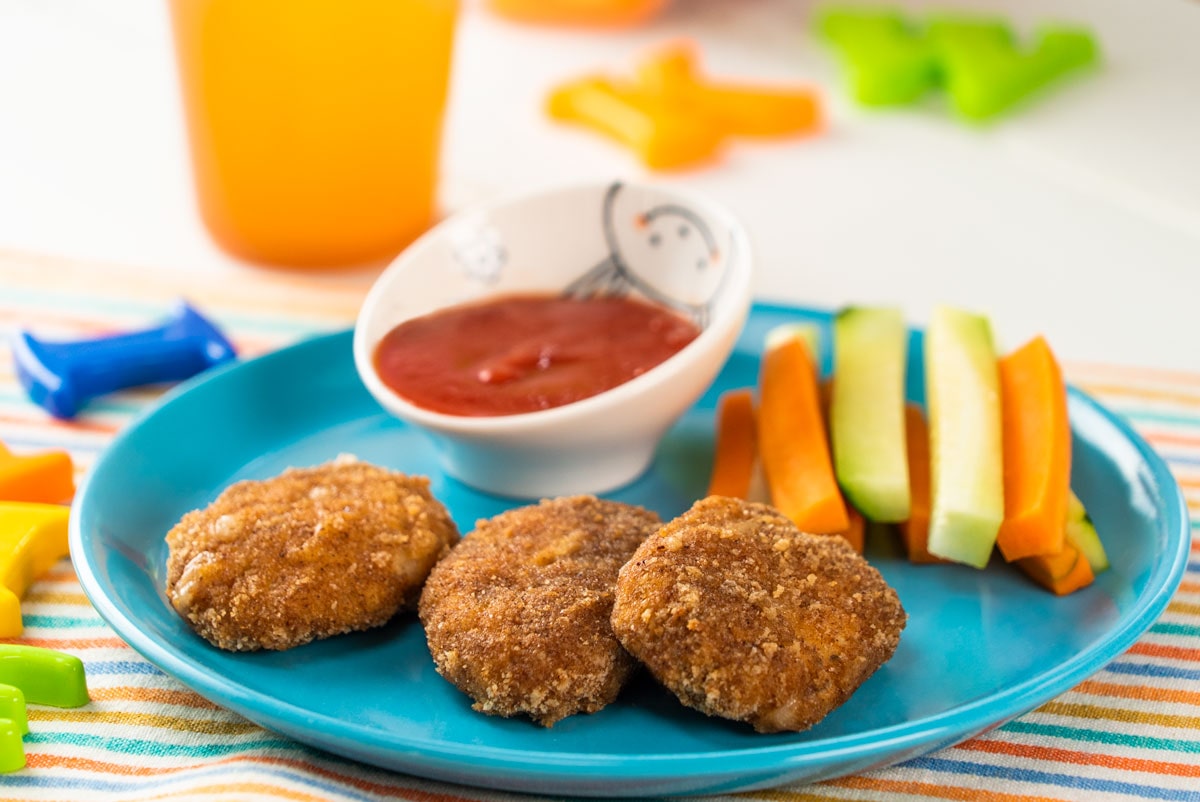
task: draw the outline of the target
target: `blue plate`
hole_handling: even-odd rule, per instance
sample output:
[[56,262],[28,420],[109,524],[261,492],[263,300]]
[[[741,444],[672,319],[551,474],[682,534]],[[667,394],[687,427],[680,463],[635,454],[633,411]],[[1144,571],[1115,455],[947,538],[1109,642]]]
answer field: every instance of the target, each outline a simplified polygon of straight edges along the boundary
[[[1161,614],[1183,573],[1190,544],[1185,503],[1165,464],[1126,424],[1080,393],[1071,392],[1074,487],[1090,511],[1114,564],[1089,589],[1057,599],[996,559],[984,572],[958,566],[911,565],[887,536],[869,543],[868,556],[895,588],[911,617],[895,656],[824,722],[805,733],[766,735],[686,709],[644,676],[600,714],[570,717],[547,731],[524,720],[497,719],[472,712],[467,698],[436,674],[415,615],[402,615],[383,629],[323,641],[282,653],[235,654],[217,650],[193,634],[164,598],[165,533],[187,511],[205,505],[234,480],[269,477],[289,466],[316,464],[344,452],[406,472],[427,474],[463,531],[514,502],[477,493],[442,474],[423,434],[387,416],[365,391],[354,370],[349,332],[311,340],[252,361],[215,370],[183,386],[123,433],[97,462],[76,501],[71,520],[71,552],[83,589],[112,628],[145,657],[207,698],[298,741],[388,769],[465,784],[548,794],[632,796],[727,792],[848,774],[889,764],[952,744],[1010,719],[1069,689],[1125,650]],[[667,436],[648,475],[612,496],[674,517],[704,492],[711,456],[715,402],[721,390],[755,384],[764,332],[776,324],[804,319],[828,326],[828,314],[780,306],[757,305],[737,348],[713,387]],[[920,334],[913,333],[910,396],[921,400]]]

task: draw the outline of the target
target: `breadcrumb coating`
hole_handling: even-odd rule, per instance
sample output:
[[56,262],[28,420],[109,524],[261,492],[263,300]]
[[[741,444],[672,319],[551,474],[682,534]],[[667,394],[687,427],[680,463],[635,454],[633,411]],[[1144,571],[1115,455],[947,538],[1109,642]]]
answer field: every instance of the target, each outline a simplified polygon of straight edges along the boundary
[[439,673],[474,700],[474,710],[497,716],[526,715],[546,727],[574,713],[598,711],[613,700],[636,666],[614,637],[609,621],[617,572],[644,539],[659,526],[659,518],[651,511],[587,495],[547,500],[484,520],[433,570],[420,599],[419,614],[425,628],[429,648]]
[[907,617],[895,592],[874,569],[840,537],[804,534],[773,507],[722,497],[708,497],[649,537],[620,571],[611,625],[624,647],[685,704],[710,715],[747,722],[760,732],[797,731],[812,727],[843,702],[894,653]]
[[346,456],[313,468],[293,468],[265,481],[243,481],[230,486],[208,507],[187,513],[165,537],[169,548],[166,591],[172,605],[202,637],[224,650],[286,649],[333,635],[381,626],[401,610],[414,604],[430,570],[460,537],[444,506],[431,495],[427,478],[406,476]]

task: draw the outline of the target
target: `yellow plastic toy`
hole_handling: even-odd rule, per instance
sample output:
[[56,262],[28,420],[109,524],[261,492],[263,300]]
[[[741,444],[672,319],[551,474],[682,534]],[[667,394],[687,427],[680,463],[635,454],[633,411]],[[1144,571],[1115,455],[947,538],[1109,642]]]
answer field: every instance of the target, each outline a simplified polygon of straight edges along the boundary
[[12,454],[0,441],[0,500],[48,503],[69,502],[75,491],[73,475],[74,469],[71,457],[65,451],[58,451],[19,456]]
[[584,78],[559,86],[551,92],[547,104],[548,115],[557,120],[585,125],[627,146],[648,168],[661,170],[691,167],[714,159],[727,139],[738,136],[761,137],[791,136],[816,132],[822,124],[819,96],[808,88],[786,87],[775,88],[713,81],[699,75],[697,48],[689,41],[678,41],[654,51],[638,65],[636,81],[615,81],[602,76]]
[[69,553],[67,530],[69,508],[60,505],[37,503],[0,501],[0,637],[18,637],[23,631],[20,607],[20,600],[33,582]]

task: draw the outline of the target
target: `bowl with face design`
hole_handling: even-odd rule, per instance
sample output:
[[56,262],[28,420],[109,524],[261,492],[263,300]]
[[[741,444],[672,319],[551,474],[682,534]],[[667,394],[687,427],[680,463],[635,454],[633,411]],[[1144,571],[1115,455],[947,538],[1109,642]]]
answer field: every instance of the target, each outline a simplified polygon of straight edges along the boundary
[[[490,493],[519,498],[537,498],[578,493],[603,493],[631,482],[647,469],[665,432],[708,388],[734,347],[751,305],[751,253],[744,227],[722,206],[689,192],[641,184],[613,183],[572,186],[535,193],[466,210],[445,220],[404,251],[378,278],[361,307],[354,333],[354,363],[367,389],[390,414],[430,434],[445,472],[467,484]],[[619,298],[657,307],[696,326],[696,337],[663,362],[602,392],[557,406],[512,414],[452,414],[422,406],[380,377],[380,345],[397,326],[456,308],[520,296],[540,296],[578,300]]]

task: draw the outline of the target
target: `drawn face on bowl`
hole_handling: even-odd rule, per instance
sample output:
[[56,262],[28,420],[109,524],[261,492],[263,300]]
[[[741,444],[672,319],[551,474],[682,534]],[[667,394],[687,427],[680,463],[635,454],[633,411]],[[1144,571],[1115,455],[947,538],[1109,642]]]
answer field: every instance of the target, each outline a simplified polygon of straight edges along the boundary
[[646,193],[629,192],[620,184],[613,184],[604,197],[602,223],[610,256],[571,284],[566,291],[575,295],[636,293],[687,315],[703,328],[707,325],[713,300],[717,295],[727,273],[726,254],[722,249],[713,226],[698,212],[682,204],[671,202],[647,202]]

